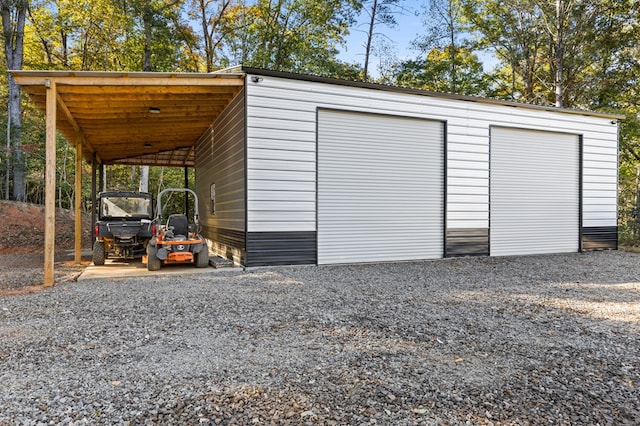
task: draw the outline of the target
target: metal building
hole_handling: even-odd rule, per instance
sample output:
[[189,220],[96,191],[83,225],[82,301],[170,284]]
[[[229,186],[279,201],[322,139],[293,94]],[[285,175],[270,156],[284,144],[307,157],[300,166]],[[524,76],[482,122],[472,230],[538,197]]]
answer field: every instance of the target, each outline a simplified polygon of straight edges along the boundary
[[[495,256],[570,252],[617,248],[617,177],[618,121],[622,116],[539,106],[253,69],[243,67],[209,74],[76,72],[64,71],[10,71],[47,118],[46,205],[50,224],[55,201],[55,138],[58,130],[78,149],[77,174],[82,175],[81,156],[93,164],[93,192],[97,165],[120,164],[195,167],[203,234],[209,240],[211,252],[247,266],[294,264],[325,264],[413,260],[460,256]],[[45,283],[53,284],[53,225],[45,228]],[[80,222],[76,223],[76,257],[79,261]],[[76,211],[80,218],[81,190],[77,190]]]
[[216,253],[248,266],[288,264],[326,264],[429,259],[454,256],[487,255],[493,256],[573,252],[617,248],[617,166],[618,116],[357,83],[246,68],[245,88],[196,144],[196,188],[208,205],[201,207],[206,230]]

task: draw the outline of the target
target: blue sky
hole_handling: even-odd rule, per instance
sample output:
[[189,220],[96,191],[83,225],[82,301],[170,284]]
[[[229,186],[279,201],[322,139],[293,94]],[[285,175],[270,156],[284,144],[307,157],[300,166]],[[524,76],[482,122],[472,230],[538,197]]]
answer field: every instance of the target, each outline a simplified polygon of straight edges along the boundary
[[[421,5],[427,3],[423,1],[414,1],[408,0],[402,3],[406,11],[395,15],[398,25],[393,28],[391,28],[378,24],[375,31],[384,35],[384,39],[392,46],[396,59],[402,59],[413,58],[417,56],[418,52],[411,49],[410,43],[415,40],[423,27],[423,19],[421,16],[423,10]],[[362,65],[364,60],[366,37],[366,31],[368,31],[369,15],[363,12],[360,16],[356,25],[351,29],[351,33],[346,40],[346,46],[338,57],[345,62],[354,62]],[[373,74],[377,76],[377,69],[379,61],[378,57],[372,57],[370,61],[370,69]]]
[[[405,11],[395,15],[398,25],[392,28],[378,24],[375,31],[384,35],[383,39],[393,47],[394,56],[396,60],[415,59],[420,53],[411,47],[411,43],[415,40],[425,31],[424,16],[425,7],[429,4],[428,0],[406,0],[401,3]],[[366,33],[370,19],[368,13],[364,12],[359,16],[357,23],[351,30],[346,40],[346,45],[338,56],[341,61],[363,65],[365,51]],[[477,52],[484,63],[485,72],[496,66],[497,61],[491,52]],[[369,66],[370,73],[374,78],[380,75],[378,69],[380,58],[372,56]]]

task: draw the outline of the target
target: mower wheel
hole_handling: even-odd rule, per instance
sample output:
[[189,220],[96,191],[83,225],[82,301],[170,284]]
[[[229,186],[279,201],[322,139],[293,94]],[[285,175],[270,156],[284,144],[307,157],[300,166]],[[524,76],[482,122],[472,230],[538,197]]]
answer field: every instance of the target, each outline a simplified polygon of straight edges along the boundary
[[209,266],[209,262],[208,249],[205,245],[205,247],[203,247],[199,253],[196,253],[196,267],[199,268],[205,268]]
[[155,271],[159,270],[161,266],[161,262],[157,255],[157,246],[149,244],[147,246],[147,267],[148,271]]
[[105,264],[106,255],[104,243],[96,240],[93,246],[92,259],[95,266],[101,266]]

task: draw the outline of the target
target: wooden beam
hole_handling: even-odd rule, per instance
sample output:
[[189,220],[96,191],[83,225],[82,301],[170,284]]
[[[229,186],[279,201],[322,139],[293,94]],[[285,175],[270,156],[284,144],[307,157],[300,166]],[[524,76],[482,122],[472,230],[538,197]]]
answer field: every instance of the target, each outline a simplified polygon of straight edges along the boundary
[[[128,106],[136,105],[142,107],[146,106],[148,108],[152,106],[165,105],[187,106],[194,105],[226,105],[233,97],[232,93],[207,92],[200,94],[179,94],[175,93],[155,94],[146,91],[146,93],[134,95],[130,93],[106,96],[90,96],[86,94],[67,94],[62,96],[70,109],[81,107],[91,109],[109,104],[119,105],[119,103]],[[41,97],[32,97],[31,99],[38,104],[42,104],[45,96]]]
[[93,248],[93,227],[96,221],[96,207],[97,183],[97,157],[94,151],[91,161],[91,223],[90,227],[91,229],[90,234],[92,238],[91,241],[91,248]]
[[78,135],[77,139],[79,144],[87,147],[89,152],[96,152],[92,145],[88,143],[83,131],[80,127],[73,115],[68,108],[60,94],[56,94],[58,105],[63,112],[67,122],[71,125]]
[[145,94],[153,94],[158,96],[165,95],[186,95],[197,94],[236,93],[241,85],[230,85],[226,84],[210,85],[176,85],[164,84],[164,82],[158,82],[154,84],[109,85],[102,85],[98,84],[94,85],[77,84],[62,86],[59,89],[62,96],[66,96],[70,94],[93,95],[107,96],[112,95]]
[[44,250],[44,286],[47,287],[53,286],[55,278],[54,272],[55,250],[55,214],[56,160],[56,124],[57,102],[56,83],[52,80],[48,80],[44,83],[47,88],[46,109],[46,154],[45,177],[45,215]]
[[[186,144],[193,150],[192,145],[215,120],[235,95],[242,92],[246,77],[244,73],[230,74],[74,72],[15,71],[14,76],[38,108],[45,113],[50,102],[48,87],[55,83],[55,104],[57,111],[55,133],[62,135],[72,143],[78,141],[82,146],[82,153],[87,162],[91,162],[94,156],[98,163],[110,164],[129,161],[124,157],[133,156],[130,162],[138,164],[142,160],[154,165],[154,152],[177,149]],[[173,160],[170,153],[158,159],[158,164],[193,163],[191,154],[187,158],[181,153],[176,153]],[[160,115],[149,114],[150,107],[160,108]]]
[[148,117],[154,116],[149,111],[150,107],[160,108],[161,112],[156,118],[163,117],[167,111],[178,109],[178,112],[183,111],[206,111],[224,109],[229,103],[229,99],[216,98],[209,101],[205,100],[188,98],[172,99],[159,101],[151,100],[147,101],[133,98],[127,99],[123,98],[119,100],[113,99],[90,100],[85,98],[80,100],[66,99],[67,106],[73,113],[74,118],[78,119],[78,114],[93,116],[108,112],[114,113],[119,112],[121,113],[130,112],[138,114],[143,114]]
[[58,85],[85,86],[223,86],[244,86],[244,76],[237,75],[233,76],[225,75],[205,75],[175,78],[165,75],[161,75],[149,77],[140,75],[132,74],[133,78],[122,76],[108,77],[110,76],[90,76],[86,75],[72,76],[63,76],[57,75],[49,77],[45,76],[29,75],[23,71],[19,73],[14,73],[14,79],[22,86],[41,86],[45,84],[45,80],[56,81]]
[[74,263],[79,264],[81,263],[82,249],[82,176],[83,178],[82,166],[83,144],[81,140],[81,136],[79,135],[79,139],[76,145],[75,179],[75,201],[74,205],[75,213],[75,233],[74,238],[75,242],[74,247]]
[[186,117],[190,119],[196,118],[205,119],[216,119],[225,108],[222,106],[213,106],[206,108],[185,108],[170,106],[163,109],[162,115],[151,115],[145,111],[133,109],[123,109],[127,107],[123,105],[118,108],[108,107],[100,107],[94,111],[88,112],[79,109],[74,115],[79,125],[84,126],[87,122],[100,123],[101,119],[110,120],[119,120],[121,126],[134,126],[139,122],[146,122],[161,123],[165,120],[180,121],[181,118]]

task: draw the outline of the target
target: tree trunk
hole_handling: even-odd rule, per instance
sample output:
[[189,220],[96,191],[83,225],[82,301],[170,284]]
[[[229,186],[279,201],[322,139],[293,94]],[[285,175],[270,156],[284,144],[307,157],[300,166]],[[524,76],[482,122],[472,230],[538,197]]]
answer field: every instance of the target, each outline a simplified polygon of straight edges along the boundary
[[199,11],[201,15],[200,17],[201,19],[202,33],[205,46],[204,47],[206,63],[206,72],[213,72],[213,61],[212,42],[211,33],[209,32],[209,28],[207,16],[207,6],[204,0],[199,0]]
[[[23,54],[24,26],[28,5],[28,0],[16,0],[11,2],[6,0],[1,2],[1,11],[6,61],[8,70],[22,70]],[[20,201],[26,201],[25,172],[24,160],[21,140],[22,136],[21,117],[20,88],[9,73],[9,95],[8,108],[9,112],[8,123],[13,164],[13,198]]]
[[564,69],[564,7],[563,0],[556,0],[556,21],[555,48],[555,73],[554,77],[555,87],[555,107],[564,107],[563,91]]
[[139,191],[141,192],[148,192],[149,174],[149,166],[140,166],[140,170]]
[[151,5],[146,5],[143,10],[143,21],[144,41],[143,56],[142,71],[151,71],[152,46],[153,38],[153,11]]
[[367,38],[367,42],[366,46],[364,66],[363,73],[363,81],[369,81],[368,68],[369,68],[370,54],[372,46],[372,40],[374,33],[375,22],[377,9],[377,0],[373,0],[373,4],[371,12],[371,18]]
[[451,93],[456,93],[457,89],[457,78],[456,59],[455,30],[455,26],[453,6],[450,0],[447,5],[448,19],[450,42],[451,68],[451,85],[450,89]]

